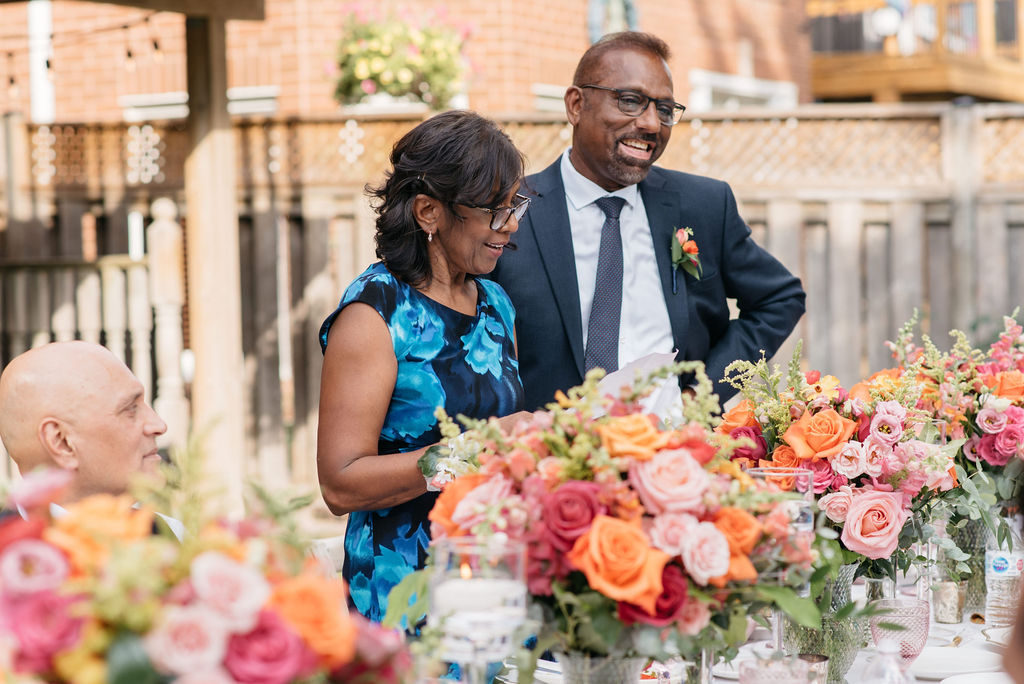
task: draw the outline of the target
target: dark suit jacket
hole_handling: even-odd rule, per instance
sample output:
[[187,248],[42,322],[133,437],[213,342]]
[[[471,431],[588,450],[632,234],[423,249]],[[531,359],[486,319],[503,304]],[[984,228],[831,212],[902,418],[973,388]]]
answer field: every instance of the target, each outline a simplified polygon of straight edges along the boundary
[[[728,364],[737,359],[757,360],[763,350],[769,358],[789,335],[804,312],[805,294],[798,279],[750,238],[751,231],[738,214],[734,196],[726,182],[654,167],[639,187],[651,230],[664,295],[679,360],[703,360],[722,402],[737,392],[720,381]],[[513,240],[519,249],[505,252],[492,275],[508,293],[517,310],[516,327],[521,376],[528,410],[551,401],[556,390],[565,390],[582,382],[584,361],[581,312],[572,241],[563,183],[557,159],[549,168],[526,178],[524,193],[534,199]],[[698,246],[703,275],[698,281],[678,268],[676,293],[672,287],[671,239],[676,228],[689,227]],[[738,319],[731,320],[726,298],[735,298],[740,312]]]

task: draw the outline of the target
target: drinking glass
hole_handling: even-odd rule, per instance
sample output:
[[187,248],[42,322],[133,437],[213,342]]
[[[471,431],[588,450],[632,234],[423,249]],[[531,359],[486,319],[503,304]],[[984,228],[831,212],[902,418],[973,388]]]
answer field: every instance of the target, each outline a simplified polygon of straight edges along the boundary
[[[782,504],[789,520],[788,526],[790,538],[796,542],[802,537],[802,542],[811,545],[814,537],[814,512],[813,472],[807,469],[786,467],[759,467],[746,469],[745,473],[761,483],[760,487],[767,490],[794,493],[793,498],[785,500]],[[774,647],[778,652],[782,652],[783,642],[782,616],[778,608],[774,608],[772,616],[772,635]],[[780,576],[776,579],[781,582],[786,577]],[[805,585],[802,591],[807,592],[810,588]]]
[[879,610],[879,614],[871,616],[870,629],[876,646],[881,639],[891,638],[899,643],[902,666],[904,670],[918,657],[925,646],[928,636],[930,620],[930,607],[928,602],[915,599],[896,598],[876,601],[873,605]]
[[496,538],[486,539],[469,536],[436,540],[433,545],[434,562],[429,589],[428,625],[439,629],[441,636],[440,659],[460,664],[463,681],[479,684],[484,683],[487,664],[501,661],[515,650],[520,627],[526,622],[527,590],[525,579],[526,549],[522,543]]

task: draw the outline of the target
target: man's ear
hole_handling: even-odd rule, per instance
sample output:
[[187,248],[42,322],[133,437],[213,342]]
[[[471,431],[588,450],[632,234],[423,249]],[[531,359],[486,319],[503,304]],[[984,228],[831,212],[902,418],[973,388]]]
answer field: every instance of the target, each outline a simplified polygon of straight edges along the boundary
[[575,85],[568,88],[564,96],[564,101],[567,118],[570,124],[574,126],[578,123],[580,116],[580,112],[583,106],[583,90]]
[[412,212],[415,220],[422,230],[429,234],[435,232],[441,216],[441,204],[437,199],[423,194],[418,194],[413,199]]
[[79,466],[77,453],[71,442],[67,424],[55,417],[46,417],[41,421],[38,432],[38,437],[43,448],[57,466],[66,470],[76,470]]

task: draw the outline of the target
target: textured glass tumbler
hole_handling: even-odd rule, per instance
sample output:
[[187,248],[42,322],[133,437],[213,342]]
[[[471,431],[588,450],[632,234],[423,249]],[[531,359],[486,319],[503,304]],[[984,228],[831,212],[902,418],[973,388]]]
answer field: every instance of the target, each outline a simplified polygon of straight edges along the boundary
[[[900,654],[904,670],[919,656],[927,641],[930,622],[930,605],[926,601],[907,599],[888,599],[875,602],[875,607],[883,612],[870,618],[870,626],[872,637],[876,645],[883,639],[889,638],[899,642]],[[889,625],[898,626],[897,629],[890,628]]]
[[564,684],[621,684],[625,682],[638,682],[647,662],[647,658],[603,657],[595,657],[578,653],[555,653],[556,657],[562,668],[562,680]]
[[841,682],[852,665],[858,652],[864,645],[864,637],[867,626],[867,620],[862,618],[847,618],[837,621],[832,613],[824,613],[820,630],[802,626],[787,618],[784,625],[783,643],[785,651],[803,654],[818,654],[828,657],[828,668],[827,681],[832,682]]
[[769,657],[765,658],[757,657],[739,662],[739,684],[804,684],[808,683],[809,667],[808,663],[794,656],[789,657]]

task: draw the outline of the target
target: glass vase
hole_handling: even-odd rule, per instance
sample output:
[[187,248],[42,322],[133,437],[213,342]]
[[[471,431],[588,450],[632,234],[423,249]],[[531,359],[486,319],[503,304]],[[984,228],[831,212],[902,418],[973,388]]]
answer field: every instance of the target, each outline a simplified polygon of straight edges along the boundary
[[828,658],[827,682],[843,682],[846,674],[852,665],[859,650],[864,646],[867,623],[866,619],[847,617],[838,621],[832,612],[827,612],[822,615],[821,629],[815,629],[802,626],[787,618],[784,623],[783,642],[785,651],[789,653],[821,655]]
[[714,652],[705,648],[700,653],[695,660],[686,664],[686,666],[683,684],[712,684],[713,680],[713,668],[716,660]]
[[890,578],[884,577],[882,578],[865,578],[865,598],[867,602],[895,598],[895,582]]
[[562,680],[564,684],[619,684],[639,681],[648,659],[637,657],[597,656],[581,653],[555,653],[556,657],[562,668]]
[[971,557],[965,562],[971,572],[965,576],[966,586],[964,604],[964,612],[969,613],[984,613],[986,598],[985,565],[985,555],[988,530],[983,520],[979,518],[975,520],[967,520],[963,526],[951,530],[950,535],[959,548]]

